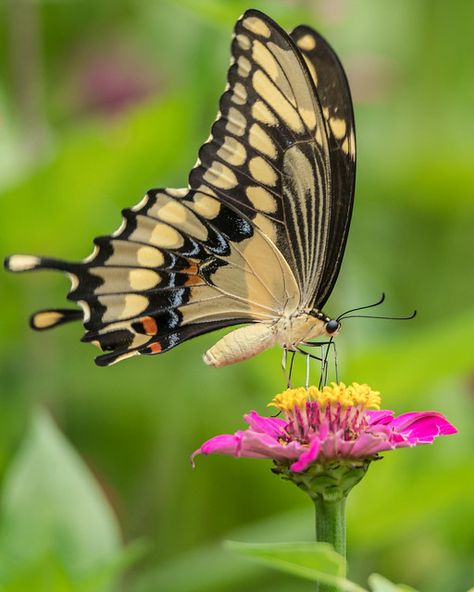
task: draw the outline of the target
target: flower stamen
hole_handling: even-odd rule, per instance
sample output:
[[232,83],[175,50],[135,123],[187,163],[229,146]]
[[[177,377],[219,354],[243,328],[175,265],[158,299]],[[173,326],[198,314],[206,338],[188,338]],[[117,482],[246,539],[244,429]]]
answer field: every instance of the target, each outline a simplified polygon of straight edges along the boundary
[[322,429],[341,436],[345,440],[353,440],[357,438],[361,430],[366,427],[365,414],[369,408],[380,409],[380,394],[364,384],[353,383],[349,385],[332,383],[320,390],[316,387],[289,389],[275,396],[268,406],[275,407],[285,413],[288,422],[285,430],[288,440],[296,440],[302,443],[309,443],[314,434],[318,434]]

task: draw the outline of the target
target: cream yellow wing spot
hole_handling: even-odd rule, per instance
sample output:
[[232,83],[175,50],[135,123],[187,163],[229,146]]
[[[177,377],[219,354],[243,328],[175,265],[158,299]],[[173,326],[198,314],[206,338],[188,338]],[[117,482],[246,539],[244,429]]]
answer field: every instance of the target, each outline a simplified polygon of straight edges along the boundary
[[237,67],[238,67],[237,71],[239,75],[243,78],[246,78],[249,74],[251,70],[251,64],[250,62],[245,56],[241,55],[237,60]]
[[98,295],[120,293],[131,291],[141,291],[151,289],[157,287],[161,281],[161,276],[156,272],[149,269],[137,268],[133,269],[129,269],[125,267],[114,267],[107,266],[91,268],[89,273],[101,279],[104,282],[95,289],[94,293]]
[[53,311],[47,311],[36,313],[34,316],[34,327],[37,329],[44,329],[55,326],[64,316],[60,311]]
[[8,269],[13,272],[19,272],[31,270],[35,269],[39,265],[41,261],[39,257],[27,255],[14,255],[8,258]]
[[307,127],[310,131],[314,130],[314,129],[316,125],[316,115],[313,109],[309,109],[309,110],[301,108],[300,108],[299,112],[303,120]]
[[203,178],[204,180],[221,189],[233,189],[237,184],[237,179],[233,171],[228,167],[222,163],[217,161],[214,161],[209,169],[204,173]]
[[164,258],[160,250],[149,246],[145,246],[132,242],[124,240],[118,240],[116,239],[109,242],[112,252],[105,262],[106,266],[129,266],[158,267],[163,264]]
[[346,134],[346,130],[347,128],[345,120],[335,117],[331,117],[329,120],[330,127],[334,135],[338,139],[343,139]]
[[278,124],[278,120],[273,113],[268,107],[262,100],[258,100],[251,106],[251,114],[254,119],[260,122],[270,126],[274,126]]
[[[247,91],[242,83],[237,82],[234,86],[231,98],[232,102],[239,105],[244,105],[247,101]],[[212,136],[210,139],[212,140]]]
[[217,152],[217,155],[223,160],[227,162],[232,165],[239,166],[243,165],[245,163],[247,156],[246,150],[243,144],[238,141],[234,138],[226,135],[223,145],[222,145]]
[[244,135],[246,129],[247,121],[244,115],[240,111],[233,107],[230,107],[227,118],[226,130],[231,133],[237,136],[241,136]]
[[150,243],[156,246],[163,248],[178,249],[184,244],[184,240],[181,234],[174,228],[163,223],[157,223],[150,236]]
[[183,204],[169,198],[167,200],[165,196],[160,197],[153,206],[148,210],[147,214],[156,217],[169,224],[175,225],[179,225],[186,221],[187,211]]
[[251,146],[265,155],[273,159],[277,159],[277,151],[276,147],[271,138],[262,128],[259,124],[254,123],[250,128],[249,133],[249,142]]
[[262,68],[269,76],[275,82],[281,73],[281,71],[275,58],[271,52],[267,49],[263,43],[258,40],[253,41],[252,53],[252,57],[256,63],[262,67]]
[[236,36],[237,42],[240,48],[245,51],[249,49],[250,49],[251,45],[250,39],[245,35],[241,33]]
[[166,190],[168,194],[174,197],[181,198],[186,196],[189,190],[186,188],[167,188]]
[[153,288],[160,283],[160,276],[155,272],[148,269],[134,269],[129,272],[129,283],[132,290],[141,291],[148,290]]
[[214,189],[207,185],[202,184],[196,189],[196,193],[203,193],[209,195],[213,197],[217,197],[217,194]]
[[303,55],[304,59],[309,71],[315,85],[316,87],[318,84],[318,76],[314,64],[308,59],[306,55]]
[[354,129],[351,129],[350,138],[350,154],[353,160],[355,159],[355,142]]
[[[164,257],[161,251],[152,247],[144,246],[139,248],[137,252],[137,262],[141,265],[145,267],[160,267],[164,262]],[[116,255],[120,258],[120,254]]]
[[263,20],[255,16],[251,16],[244,19],[242,23],[243,27],[255,34],[261,36],[265,38],[271,38],[271,32],[269,28]]
[[251,186],[246,188],[246,194],[249,200],[254,207],[258,210],[263,212],[272,214],[276,212],[278,207],[277,202],[273,195],[268,191],[264,188],[260,186]]
[[158,198],[153,205],[148,211],[147,215],[158,219],[177,228],[181,232],[192,236],[200,240],[205,241],[208,237],[208,233],[207,229],[191,210],[181,202],[177,202],[175,199],[160,193]]
[[253,158],[249,162],[249,170],[252,176],[257,182],[262,183],[268,186],[275,186],[277,182],[278,178],[277,174],[273,168],[261,157],[258,156]]
[[221,206],[220,202],[216,199],[207,195],[202,193],[196,192],[193,198],[193,203],[191,205],[196,213],[202,216],[207,219],[211,220],[217,216],[220,212]]
[[139,315],[147,308],[149,303],[148,298],[138,294],[127,294],[123,295],[107,295],[98,297],[99,302],[106,308],[102,318],[103,322],[109,322],[118,320],[122,320],[135,317]]
[[311,51],[315,49],[316,47],[316,40],[313,35],[308,34],[304,35],[298,39],[297,44],[298,47],[306,51]]

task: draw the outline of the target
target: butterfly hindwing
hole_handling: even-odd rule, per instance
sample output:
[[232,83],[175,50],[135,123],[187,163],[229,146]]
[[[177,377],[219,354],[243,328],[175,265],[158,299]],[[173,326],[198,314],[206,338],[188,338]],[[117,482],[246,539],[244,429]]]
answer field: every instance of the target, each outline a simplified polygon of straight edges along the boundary
[[294,29],[290,34],[303,56],[314,83],[325,121],[328,139],[331,174],[331,213],[327,239],[328,251],[319,286],[315,293],[314,305],[320,309],[325,303],[333,288],[340,269],[350,223],[354,196],[356,156],[354,116],[350,88],[343,68],[335,52],[323,37],[308,26],[301,25]]
[[[54,269],[68,273],[73,284],[67,299],[77,302],[83,308],[83,320],[86,331],[82,341],[96,343],[102,350],[112,352],[96,359],[99,364],[109,364],[131,355],[160,353],[195,335],[225,326],[258,320],[272,320],[280,315],[289,297],[292,276],[284,267],[284,261],[262,232],[251,224],[235,209],[220,202],[211,196],[187,189],[159,189],[150,191],[137,206],[123,211],[123,224],[113,235],[95,238],[95,252],[83,262],[74,263],[48,258],[14,256],[8,265],[11,270]],[[38,313],[32,317],[32,327],[39,329],[48,328],[76,317],[73,311],[53,310]],[[279,274],[271,271],[281,267]]]

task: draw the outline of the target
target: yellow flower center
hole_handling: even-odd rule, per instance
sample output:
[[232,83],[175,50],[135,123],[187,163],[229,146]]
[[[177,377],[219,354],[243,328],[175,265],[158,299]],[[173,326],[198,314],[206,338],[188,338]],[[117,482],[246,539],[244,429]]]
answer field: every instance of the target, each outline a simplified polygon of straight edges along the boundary
[[371,389],[367,384],[359,384],[355,382],[348,386],[341,382],[338,384],[333,382],[321,390],[312,385],[307,389],[302,387],[294,389],[289,389],[275,396],[272,401],[268,406],[274,407],[287,413],[291,413],[296,407],[304,409],[308,401],[313,402],[317,402],[320,407],[324,407],[328,404],[332,406],[336,404],[343,408],[357,407],[363,410],[370,409],[380,409],[380,404],[381,400],[380,393]]

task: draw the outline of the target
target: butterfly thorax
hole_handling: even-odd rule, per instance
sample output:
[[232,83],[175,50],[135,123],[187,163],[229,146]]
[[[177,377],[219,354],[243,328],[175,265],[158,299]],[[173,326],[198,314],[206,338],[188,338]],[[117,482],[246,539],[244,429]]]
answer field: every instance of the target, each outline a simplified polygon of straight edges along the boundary
[[326,334],[325,328],[326,324],[325,318],[317,318],[305,312],[301,312],[290,316],[284,316],[276,322],[274,327],[275,337],[275,341],[283,347],[290,350],[294,350],[297,346],[306,341],[317,338]]

